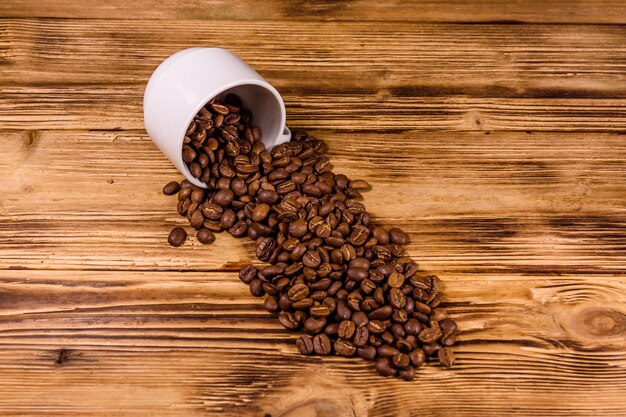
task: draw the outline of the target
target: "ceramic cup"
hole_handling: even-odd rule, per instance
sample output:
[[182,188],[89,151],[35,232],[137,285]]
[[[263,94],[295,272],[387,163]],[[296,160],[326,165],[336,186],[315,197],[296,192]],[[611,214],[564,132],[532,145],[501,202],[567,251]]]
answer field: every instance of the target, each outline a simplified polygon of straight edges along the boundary
[[219,48],[191,48],[177,52],[161,63],[151,76],[144,93],[144,123],[149,136],[157,146],[189,181],[200,187],[207,186],[192,176],[182,158],[182,146],[186,130],[196,114],[213,97],[223,98],[227,93],[233,93],[238,95],[252,115],[252,123],[261,128],[264,143],[268,149],[290,140],[291,134],[285,125],[286,115],[284,103],[278,91],[231,51]]

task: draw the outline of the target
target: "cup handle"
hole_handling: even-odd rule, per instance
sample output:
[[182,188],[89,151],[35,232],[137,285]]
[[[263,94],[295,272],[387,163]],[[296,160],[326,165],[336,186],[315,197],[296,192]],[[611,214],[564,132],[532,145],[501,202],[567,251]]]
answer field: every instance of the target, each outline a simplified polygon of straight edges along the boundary
[[290,141],[291,137],[291,133],[290,129],[286,126],[285,127],[282,134],[280,138],[280,143],[284,143]]

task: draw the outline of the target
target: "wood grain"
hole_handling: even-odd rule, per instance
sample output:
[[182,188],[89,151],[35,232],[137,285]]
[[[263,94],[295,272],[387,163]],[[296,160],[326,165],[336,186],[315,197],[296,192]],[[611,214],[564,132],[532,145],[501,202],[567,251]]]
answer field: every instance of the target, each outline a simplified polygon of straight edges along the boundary
[[[617,1],[396,1],[236,1],[99,2],[4,0],[0,8],[0,416],[256,416],[268,417],[359,416],[624,416],[626,412],[626,178],[626,5]],[[175,199],[159,192],[166,182],[180,177],[143,131],[141,102],[145,83],[157,64],[176,50],[196,45],[218,45],[235,51],[280,90],[285,99],[289,126],[307,128],[329,143],[334,170],[373,184],[364,201],[378,223],[402,226],[412,237],[408,250],[424,272],[437,273],[445,280],[445,305],[461,326],[456,367],[425,366],[414,383],[378,377],[369,363],[359,360],[299,356],[292,339],[237,279],[237,268],[254,258],[251,243],[220,235],[213,246],[200,246],[193,238],[181,248],[169,248],[165,239],[173,225],[186,223],[175,213]]]
[[[413,237],[409,250],[430,268],[491,270],[502,268],[517,271],[551,269],[625,272],[626,230],[626,144],[622,135],[600,134],[548,134],[502,133],[488,135],[473,133],[340,134],[320,131],[318,136],[328,140],[335,171],[368,180],[374,187],[364,198],[372,214],[385,225],[401,225]],[[166,236],[174,225],[187,222],[175,213],[175,198],[160,194],[163,184],[180,176],[144,133],[32,131],[20,133],[8,132],[0,135],[0,175],[8,180],[0,185],[0,243],[6,249],[0,252],[0,266],[18,268],[161,269],[232,270],[253,257],[253,244],[223,236],[210,248],[190,245],[179,250],[165,246]]]
[[[148,415],[159,408],[159,415],[265,415],[406,415],[408,409],[427,415],[495,415],[515,403],[517,415],[553,414],[558,415],[622,415],[626,358],[623,334],[626,324],[626,281],[604,276],[521,276],[494,274],[482,275],[453,274],[447,275],[449,312],[462,324],[458,366],[448,371],[437,366],[424,366],[417,380],[410,384],[376,377],[370,365],[359,360],[308,358],[296,354],[292,337],[248,295],[234,273],[149,273],[2,271],[0,293],[11,293],[0,311],[0,340],[4,347],[0,368],[4,376],[20,381],[20,386],[0,384],[0,409],[13,415],[26,415],[36,409],[44,415],[59,415],[69,411],[86,415]],[[31,398],[31,391],[48,393],[46,397]],[[421,395],[409,395],[417,388]],[[113,397],[118,408],[110,407]]]
[[548,2],[536,0],[516,1],[488,0],[477,0],[469,2],[461,0],[434,0],[416,2],[396,0],[381,2],[371,2],[366,0],[336,1],[317,0],[309,1],[288,1],[272,0],[260,2],[249,0],[230,1],[220,0],[196,0],[192,2],[182,2],[175,0],[154,1],[142,0],[131,2],[116,0],[104,0],[93,3],[86,3],[69,0],[57,0],[53,2],[42,0],[5,0],[0,6],[0,15],[8,17],[23,17],[147,19],[200,19],[223,19],[256,20],[261,19],[294,21],[329,20],[444,22],[499,22],[503,24],[513,24],[527,22],[624,24],[626,20],[626,7],[623,2],[615,0],[572,1],[556,0]]

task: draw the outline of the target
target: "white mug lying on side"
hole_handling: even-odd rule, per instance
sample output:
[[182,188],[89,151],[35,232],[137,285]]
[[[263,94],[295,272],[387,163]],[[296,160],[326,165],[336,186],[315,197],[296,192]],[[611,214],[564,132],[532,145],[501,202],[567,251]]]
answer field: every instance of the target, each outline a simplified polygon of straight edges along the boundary
[[182,149],[185,132],[196,114],[210,99],[217,96],[221,98],[228,93],[233,93],[239,96],[252,115],[254,124],[261,128],[263,142],[268,149],[290,140],[291,134],[286,125],[286,115],[284,103],[278,91],[231,51],[219,48],[201,48],[197,47],[179,51],[162,62],[151,76],[144,93],[144,122],[148,134],[156,145],[191,183],[201,187],[207,186],[192,176],[182,158]]

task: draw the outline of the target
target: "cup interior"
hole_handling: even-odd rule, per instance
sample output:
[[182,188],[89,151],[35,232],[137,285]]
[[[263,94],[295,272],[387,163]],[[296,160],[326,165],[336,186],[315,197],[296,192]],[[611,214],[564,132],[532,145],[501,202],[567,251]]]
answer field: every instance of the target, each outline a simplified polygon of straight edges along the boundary
[[[228,88],[216,95],[220,99],[224,99],[225,96],[230,93],[236,94],[242,100],[243,108],[247,109],[252,115],[252,124],[260,127],[262,134],[262,142],[269,148],[273,145],[276,139],[283,133],[281,104],[276,96],[269,90],[263,86],[254,84],[244,84]],[[189,171],[187,165],[183,163],[183,168],[185,176],[197,186],[205,187],[205,185],[193,177]],[[202,107],[209,101],[214,97],[209,97]],[[190,118],[189,123],[193,120],[194,115]],[[182,136],[181,138],[181,154],[182,152]],[[183,128],[186,130],[188,125]]]
[[229,93],[235,94],[241,98],[243,105],[252,115],[252,124],[260,127],[262,132],[263,142],[269,147],[282,132],[281,119],[281,107],[280,103],[274,94],[263,86],[252,84],[245,84],[230,88],[217,95],[221,100]]

